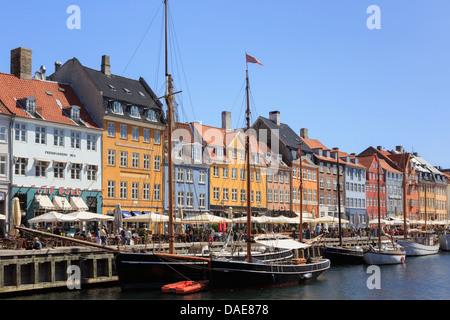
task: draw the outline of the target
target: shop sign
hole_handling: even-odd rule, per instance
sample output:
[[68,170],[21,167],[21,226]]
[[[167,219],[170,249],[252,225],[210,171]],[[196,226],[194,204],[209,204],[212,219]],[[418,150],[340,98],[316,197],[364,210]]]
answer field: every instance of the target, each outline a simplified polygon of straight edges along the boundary
[[47,188],[39,188],[38,191],[39,194],[50,195],[64,195],[79,196],[81,195],[81,191],[79,190],[67,189]]

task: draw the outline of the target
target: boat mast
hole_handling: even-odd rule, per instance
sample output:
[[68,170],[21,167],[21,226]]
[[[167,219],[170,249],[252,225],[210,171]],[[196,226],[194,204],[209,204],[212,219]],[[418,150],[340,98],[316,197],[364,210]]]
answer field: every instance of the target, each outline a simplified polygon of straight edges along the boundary
[[172,127],[173,117],[172,113],[173,91],[172,77],[168,71],[168,11],[167,4],[168,0],[164,0],[165,6],[165,65],[166,87],[166,94],[165,98],[167,107],[168,133],[168,197],[169,195],[168,202],[169,228],[169,253],[174,255],[174,241],[173,218],[173,166],[172,151],[173,147],[172,142]]
[[340,173],[339,154],[339,150],[337,150],[337,180],[338,198],[338,211],[339,229],[339,245],[342,246],[342,235],[341,216],[341,204],[340,197],[341,199],[340,190]]
[[376,157],[377,161],[377,180],[378,198],[378,236],[379,248],[381,251],[381,214],[380,195],[380,163],[378,159],[378,157]]
[[303,243],[303,176],[302,161],[302,157],[301,140],[299,143],[299,149],[300,169],[300,184],[299,188],[300,198],[300,217],[299,236],[299,242]]
[[409,160],[409,155],[408,153],[408,158],[406,162],[404,163],[403,178],[403,208],[404,222],[403,220],[404,226],[404,240],[407,240],[407,220],[406,216],[407,212],[407,206],[406,197],[407,193],[406,189],[407,185],[406,173],[406,169],[410,159]]
[[246,149],[247,175],[247,261],[250,262],[252,261],[251,252],[251,182],[250,180],[251,176],[250,169],[251,171],[250,162],[250,119],[251,111],[250,113],[249,90],[249,83],[248,66],[247,62],[246,79],[247,106],[246,117],[247,122]]

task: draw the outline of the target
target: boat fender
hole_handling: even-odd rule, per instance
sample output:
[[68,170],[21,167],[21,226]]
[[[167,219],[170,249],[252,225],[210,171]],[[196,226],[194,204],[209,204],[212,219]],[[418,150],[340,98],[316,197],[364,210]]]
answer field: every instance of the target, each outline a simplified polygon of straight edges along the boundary
[[276,279],[274,274],[271,274],[272,282],[275,283]]
[[402,265],[403,264],[405,260],[403,256],[402,255],[400,262],[401,260]]

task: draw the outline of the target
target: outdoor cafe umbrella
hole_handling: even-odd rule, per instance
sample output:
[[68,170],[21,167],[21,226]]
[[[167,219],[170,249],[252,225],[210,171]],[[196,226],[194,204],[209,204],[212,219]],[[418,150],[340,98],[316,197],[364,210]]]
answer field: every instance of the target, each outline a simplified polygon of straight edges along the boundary
[[[321,217],[311,220],[311,222],[320,223],[339,223],[339,219],[335,217],[331,216],[324,216],[322,217]],[[344,223],[349,223],[349,221],[341,218],[341,223],[346,224]]]
[[113,221],[114,219],[115,218],[110,216],[99,214],[83,211],[77,211],[79,212],[74,212],[66,215],[68,216],[75,217],[75,221]]
[[169,221],[169,217],[164,215],[158,214],[151,212],[147,213],[145,213],[141,215],[133,216],[128,218],[124,218],[122,222],[131,223],[133,222],[138,223],[151,223],[149,222],[158,223],[162,223],[167,222]]
[[21,224],[21,218],[20,203],[19,198],[15,197],[13,200],[11,216],[10,232],[9,232],[11,236],[18,236],[19,234],[19,230],[14,227],[22,225]]
[[71,222],[75,221],[75,217],[71,217],[71,216],[56,212],[53,211],[36,217],[31,219],[28,221],[30,224],[43,223],[66,222]]
[[183,223],[204,223],[208,224],[215,223],[230,223],[233,221],[231,220],[226,218],[220,217],[210,214],[203,214],[195,216],[183,219]]

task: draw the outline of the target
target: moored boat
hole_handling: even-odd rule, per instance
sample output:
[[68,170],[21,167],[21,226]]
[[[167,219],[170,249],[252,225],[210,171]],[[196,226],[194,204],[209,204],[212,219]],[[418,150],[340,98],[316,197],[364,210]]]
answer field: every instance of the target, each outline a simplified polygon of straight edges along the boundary
[[397,264],[401,264],[405,262],[406,253],[404,249],[400,246],[396,244],[392,245],[383,245],[379,247],[370,246],[368,251],[364,255],[364,261],[368,264],[374,265]]
[[402,246],[405,250],[407,256],[421,256],[434,254],[438,253],[440,247],[434,234],[425,232],[421,232],[417,231],[418,232],[411,232],[410,239],[406,240],[398,240],[397,243]]
[[329,259],[335,264],[360,264],[364,263],[363,257],[364,257],[365,248],[360,246],[354,246],[350,247],[338,246],[337,247],[331,246],[326,246],[323,250],[325,257]]

